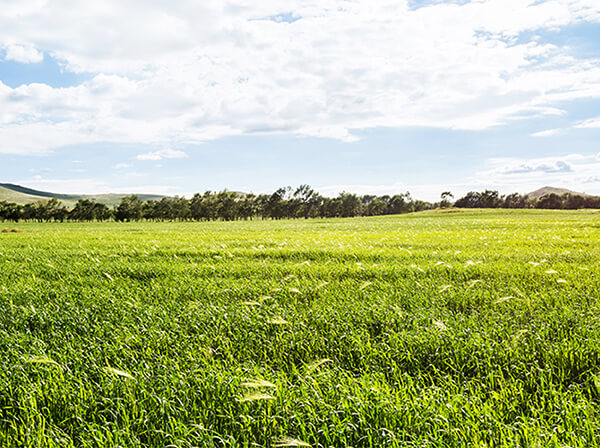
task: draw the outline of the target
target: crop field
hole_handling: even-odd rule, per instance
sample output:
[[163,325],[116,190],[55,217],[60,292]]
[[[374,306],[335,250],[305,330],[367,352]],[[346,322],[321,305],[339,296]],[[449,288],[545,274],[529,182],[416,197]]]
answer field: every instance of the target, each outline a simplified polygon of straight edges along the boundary
[[3,224],[21,231],[0,234],[0,447],[266,447],[297,446],[334,447],[591,447],[600,443],[600,212],[503,211],[431,212],[399,216],[321,220],[176,223]]

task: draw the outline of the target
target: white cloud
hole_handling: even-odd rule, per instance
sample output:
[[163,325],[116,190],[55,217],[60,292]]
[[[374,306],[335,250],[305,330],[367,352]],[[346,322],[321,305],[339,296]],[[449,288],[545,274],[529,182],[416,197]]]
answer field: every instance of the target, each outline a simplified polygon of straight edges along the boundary
[[600,117],[596,117],[596,118],[589,119],[579,123],[574,127],[578,128],[600,128]]
[[530,135],[532,136],[535,137],[547,137],[552,136],[557,134],[562,130],[557,128],[558,129],[550,129],[537,132],[536,132]]
[[71,194],[85,194],[96,195],[106,193],[120,193],[124,194],[139,193],[171,195],[177,194],[177,187],[170,185],[137,185],[135,184],[127,186],[118,185],[94,178],[60,179],[47,179],[40,176],[35,176],[32,178],[22,179],[15,182],[18,184],[27,186],[34,189],[56,193]]
[[131,164],[125,163],[119,163],[115,165],[112,167],[119,170],[122,169],[130,168],[131,166]]
[[540,160],[524,161],[516,163],[509,163],[502,167],[497,169],[497,172],[503,174],[525,174],[537,172],[544,173],[564,173],[573,171],[571,164],[564,160],[554,160],[538,159]]
[[600,184],[592,185],[600,169],[600,160],[594,155],[586,155],[574,153],[562,156],[526,159],[508,158],[496,158],[488,160],[486,169],[476,174],[469,182],[486,185],[486,188],[494,188],[505,192],[514,191],[525,193],[547,185],[572,189],[572,190],[596,194],[600,192]]
[[141,154],[137,156],[137,160],[156,161],[166,159],[176,159],[187,158],[187,154],[185,152],[171,149],[163,149],[165,150],[160,150],[152,152]]
[[44,55],[32,46],[14,45],[8,45],[5,49],[5,60],[8,60],[27,64],[32,63],[38,63],[43,61]]
[[544,186],[560,187],[590,194],[600,194],[600,155],[567,154],[563,156],[526,159],[508,158],[499,158],[489,159],[485,169],[459,182],[416,184],[397,182],[389,184],[352,184],[324,185],[314,189],[327,196],[335,196],[343,191],[362,195],[367,194],[390,195],[410,192],[413,198],[434,202],[439,201],[441,192],[446,191],[451,191],[456,199],[460,198],[470,191],[483,191],[487,189],[497,190],[502,194],[517,192],[524,194],[538,189]]
[[479,0],[461,4],[438,3],[415,10],[407,0],[379,1],[299,0],[291,2],[238,0],[234,2],[182,0],[168,5],[158,0],[134,0],[73,3],[67,0],[7,0],[0,12],[0,45],[8,48],[18,42],[22,51],[43,48],[67,70],[90,73],[92,78],[78,86],[60,89],[38,83],[13,89],[0,83],[0,152],[39,153],[57,146],[96,142],[123,142],[175,147],[181,144],[200,143],[225,136],[260,133],[281,133],[355,141],[354,130],[378,127],[428,126],[457,129],[486,129],[518,118],[557,114],[563,102],[580,98],[600,98],[600,60],[575,58],[569,49],[546,43],[540,38],[518,39],[520,33],[554,29],[583,22],[600,22],[600,3],[596,0]]

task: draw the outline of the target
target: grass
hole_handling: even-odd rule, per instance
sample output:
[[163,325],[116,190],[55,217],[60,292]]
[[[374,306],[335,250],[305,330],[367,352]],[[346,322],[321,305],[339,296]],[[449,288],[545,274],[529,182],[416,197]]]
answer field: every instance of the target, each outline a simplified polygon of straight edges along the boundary
[[600,280],[600,214],[591,212],[541,211],[477,211],[331,220],[186,223],[76,224],[19,224],[20,233],[0,233],[0,447],[220,447],[275,446],[434,447],[582,447],[597,446],[600,439]]

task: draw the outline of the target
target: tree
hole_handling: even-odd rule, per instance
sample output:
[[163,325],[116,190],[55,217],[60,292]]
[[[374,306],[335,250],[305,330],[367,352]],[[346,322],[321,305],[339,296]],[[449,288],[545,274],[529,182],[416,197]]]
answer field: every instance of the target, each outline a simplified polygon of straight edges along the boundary
[[68,215],[69,219],[77,221],[102,221],[110,219],[111,215],[110,209],[104,204],[86,199],[79,199],[75,205]]
[[502,204],[502,208],[526,208],[530,207],[530,201],[527,195],[522,196],[518,193],[513,193],[506,196]]
[[382,215],[385,213],[387,206],[386,202],[378,198],[370,200],[366,206],[366,214],[369,216],[373,216]]
[[387,214],[396,214],[407,213],[412,211],[412,200],[409,192],[401,194],[397,194],[393,196],[389,199]]
[[191,215],[190,205],[188,200],[184,197],[177,196],[171,200],[172,204],[171,210],[172,212],[170,219],[174,219],[183,221],[189,219]]
[[265,211],[267,216],[276,219],[280,219],[286,217],[287,207],[287,197],[292,187],[286,187],[280,188],[273,192],[269,197],[265,206]]
[[322,201],[318,193],[313,190],[309,185],[304,184],[299,186],[294,192],[292,200],[293,204],[291,208],[291,217],[302,217],[306,218],[318,216],[318,208]]
[[492,190],[486,190],[483,192],[470,192],[464,197],[456,201],[455,206],[463,208],[498,208],[503,202],[499,195],[498,191]]
[[142,208],[143,204],[137,195],[133,194],[122,198],[120,203],[116,209],[115,218],[118,221],[136,221],[141,219],[142,215]]
[[362,214],[362,207],[361,200],[354,194],[343,192],[339,196],[341,203],[341,216],[346,217],[358,216]]
[[445,191],[441,193],[441,198],[440,207],[443,208],[449,207],[451,204],[449,200],[454,198],[453,194],[449,191]]
[[563,198],[559,195],[555,193],[549,193],[551,194],[546,194],[539,198],[536,204],[536,208],[545,209],[559,209],[563,208]]
[[216,195],[216,213],[218,218],[228,221],[235,220],[238,215],[237,206],[237,195],[236,193],[223,190]]
[[569,193],[565,193],[563,197],[564,208],[573,209],[573,210],[583,208],[585,203],[585,199],[583,196]]
[[21,216],[22,206],[17,204],[4,201],[0,201],[0,220],[4,221],[5,220],[13,221],[17,222]]
[[237,206],[239,216],[238,217],[245,220],[250,219],[256,215],[258,211],[257,204],[257,196],[251,193],[243,196],[243,198],[238,201],[238,208]]

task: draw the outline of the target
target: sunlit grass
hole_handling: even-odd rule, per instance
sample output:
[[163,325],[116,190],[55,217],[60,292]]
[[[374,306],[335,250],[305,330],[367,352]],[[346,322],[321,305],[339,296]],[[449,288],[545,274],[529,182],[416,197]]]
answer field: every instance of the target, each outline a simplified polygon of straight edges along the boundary
[[304,446],[322,447],[595,446],[600,436],[600,282],[600,217],[599,213],[522,211],[470,211],[338,220],[101,224],[18,224],[21,231],[0,234],[0,447],[121,447]]

